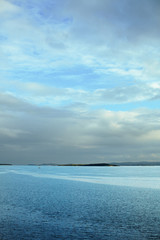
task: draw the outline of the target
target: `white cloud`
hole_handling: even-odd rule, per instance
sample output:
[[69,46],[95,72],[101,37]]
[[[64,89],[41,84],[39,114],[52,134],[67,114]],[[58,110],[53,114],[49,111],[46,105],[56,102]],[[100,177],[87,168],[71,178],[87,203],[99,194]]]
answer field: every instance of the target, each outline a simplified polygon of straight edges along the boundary
[[[107,106],[108,104],[111,106],[115,104],[136,104],[147,101],[151,102],[151,104],[154,104],[154,100],[160,100],[160,88],[159,83],[155,82],[147,84],[142,84],[122,87],[101,89],[92,90],[92,91],[80,89],[55,87],[51,85],[46,85],[34,82],[25,82],[25,83],[18,81],[1,81],[2,85],[0,86],[3,92],[5,88],[9,90],[5,93],[1,92],[1,100],[5,97],[5,101],[17,101],[21,99],[27,104],[35,104],[38,106],[46,106],[58,109],[58,108],[70,110],[74,109],[81,112],[86,111],[86,109],[90,109],[95,106],[103,110],[103,105]],[[9,95],[6,94],[9,93]]]
[[14,14],[19,12],[20,10],[21,9],[17,6],[5,0],[0,0],[0,6],[1,4],[0,12],[1,16],[6,17],[6,13],[8,18],[10,15],[8,14]]
[[18,94],[11,93],[14,95],[20,96],[27,101],[32,102],[39,104],[54,106],[55,104],[58,106],[72,104],[77,102],[85,104],[89,106],[103,104],[120,104],[138,102],[145,101],[149,101],[160,98],[160,90],[159,92],[160,87],[158,83],[156,82],[151,83],[147,84],[142,84],[130,86],[113,88],[99,89],[92,91],[80,89],[68,88],[59,88],[38,83],[32,82],[28,82],[24,83],[17,81],[3,83],[7,86],[11,88],[16,87]]

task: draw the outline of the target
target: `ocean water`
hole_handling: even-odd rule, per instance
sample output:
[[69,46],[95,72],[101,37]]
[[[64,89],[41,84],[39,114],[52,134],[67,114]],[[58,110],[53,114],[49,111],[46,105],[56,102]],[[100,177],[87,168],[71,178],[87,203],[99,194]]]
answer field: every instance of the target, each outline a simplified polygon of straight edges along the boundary
[[0,166],[0,240],[46,240],[59,239],[76,240],[80,239],[113,240],[139,240],[160,239],[160,167],[67,167],[41,166],[40,168],[36,166]]

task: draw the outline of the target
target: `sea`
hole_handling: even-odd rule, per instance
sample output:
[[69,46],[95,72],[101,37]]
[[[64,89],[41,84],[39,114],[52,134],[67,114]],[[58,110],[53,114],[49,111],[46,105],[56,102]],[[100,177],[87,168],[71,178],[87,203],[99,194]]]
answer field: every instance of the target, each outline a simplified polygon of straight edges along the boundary
[[56,239],[75,240],[83,239],[108,240],[141,240],[160,239],[160,166],[125,166],[115,167],[57,166],[0,166],[0,240],[52,240]]

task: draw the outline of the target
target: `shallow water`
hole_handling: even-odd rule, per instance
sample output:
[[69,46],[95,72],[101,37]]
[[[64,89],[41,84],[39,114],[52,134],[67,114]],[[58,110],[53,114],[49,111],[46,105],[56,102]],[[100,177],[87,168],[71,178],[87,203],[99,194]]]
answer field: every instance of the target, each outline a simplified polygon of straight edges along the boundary
[[160,167],[54,167],[43,166],[39,168],[35,166],[0,166],[0,204],[1,208],[0,221],[0,240],[34,239],[38,240],[65,239],[104,239],[111,240],[160,239]]

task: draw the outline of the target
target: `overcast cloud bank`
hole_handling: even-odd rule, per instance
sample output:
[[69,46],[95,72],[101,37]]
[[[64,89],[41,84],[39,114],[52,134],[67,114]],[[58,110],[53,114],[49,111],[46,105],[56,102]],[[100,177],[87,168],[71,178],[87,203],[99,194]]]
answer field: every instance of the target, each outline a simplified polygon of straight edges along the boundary
[[160,2],[156,0],[129,1],[107,0],[94,0],[80,1],[70,0],[40,1],[32,0],[27,1],[19,0],[0,0],[0,62],[1,68],[0,83],[0,133],[1,163],[14,163],[18,164],[35,163],[70,163],[136,161],[159,161],[160,155],[159,145],[160,135],[160,111],[159,107],[160,93]]

